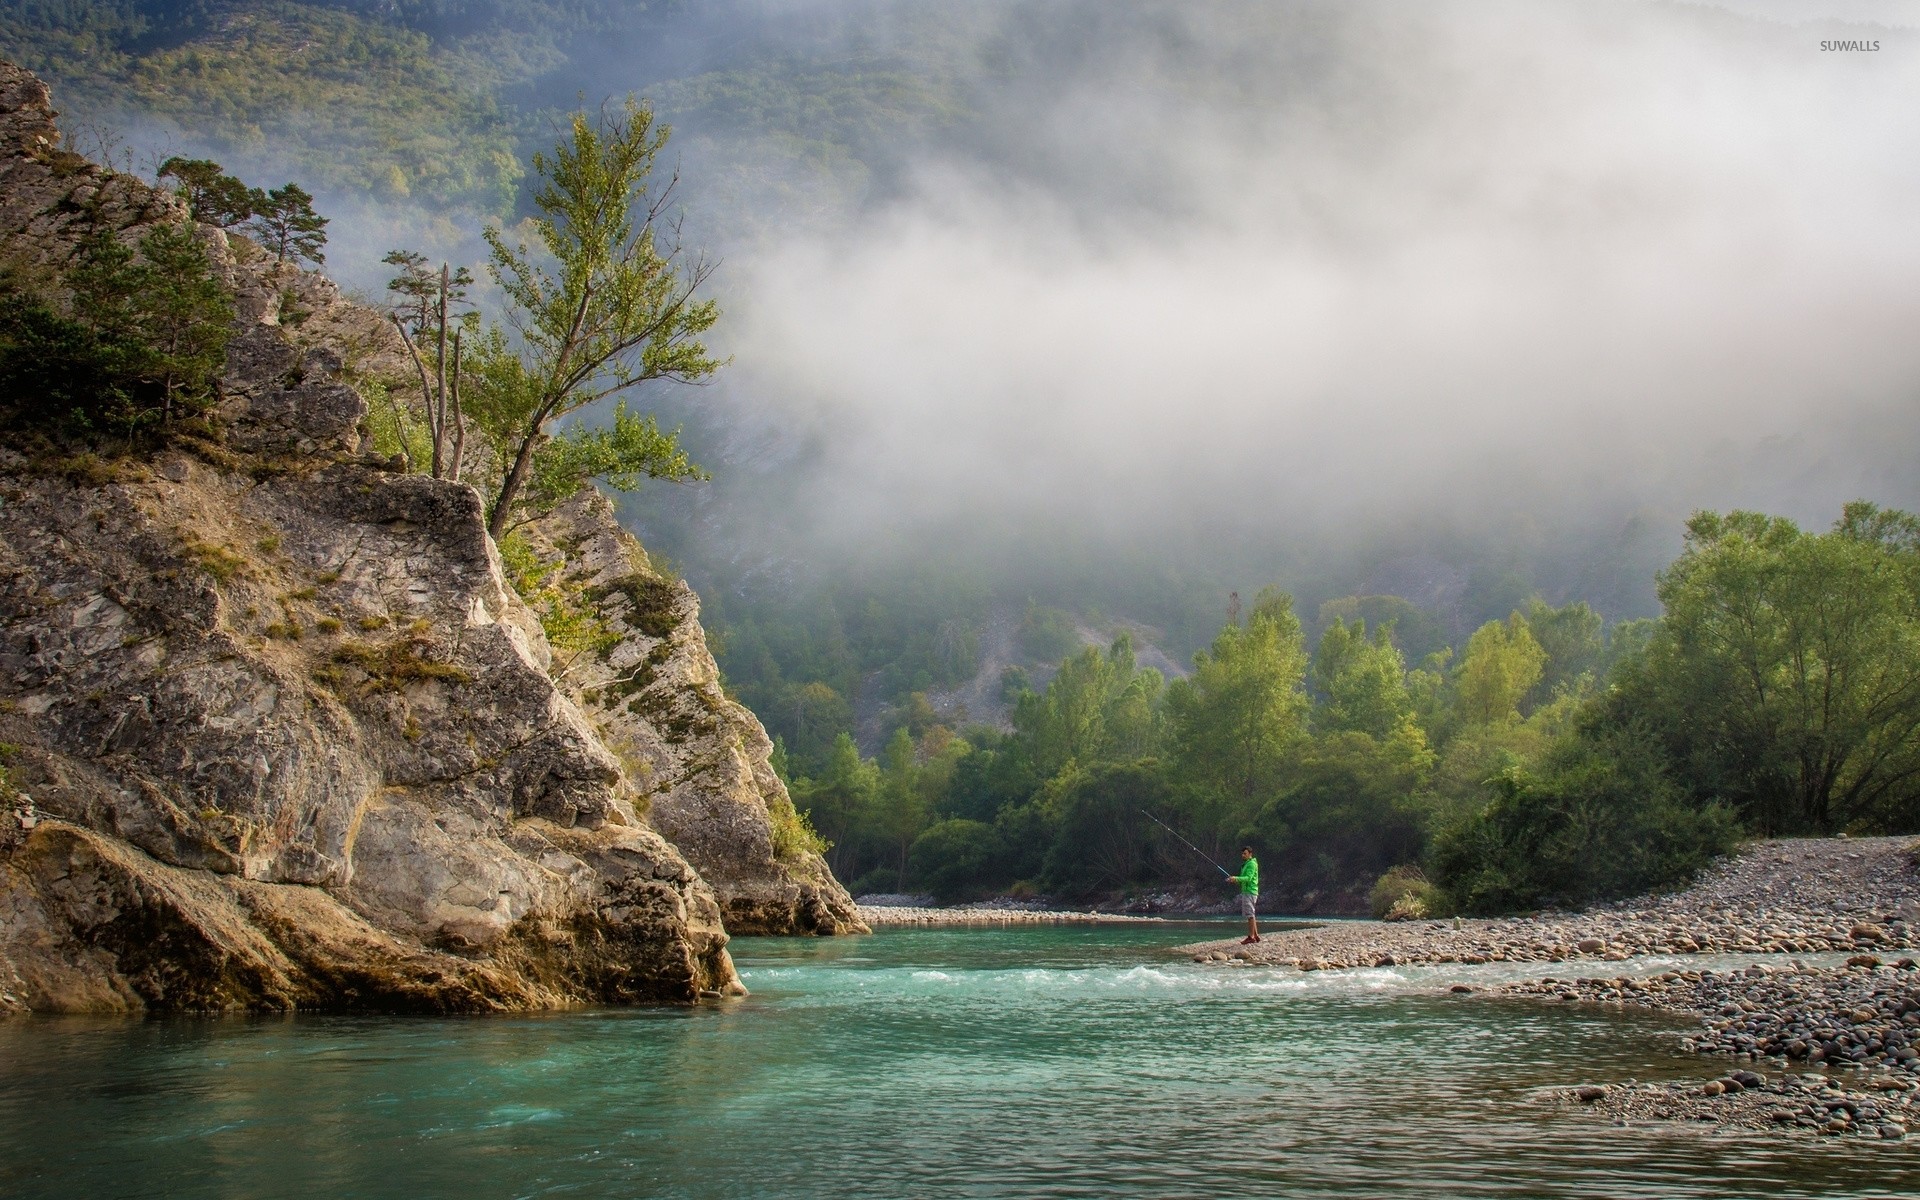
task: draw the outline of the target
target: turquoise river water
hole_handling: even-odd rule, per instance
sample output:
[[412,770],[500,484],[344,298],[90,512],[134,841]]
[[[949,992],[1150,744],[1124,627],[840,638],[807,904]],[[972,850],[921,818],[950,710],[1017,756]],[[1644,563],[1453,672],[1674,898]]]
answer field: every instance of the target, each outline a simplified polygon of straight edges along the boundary
[[315,1016],[137,1020],[27,1019],[0,1023],[0,1197],[328,1198],[509,1197],[1469,1197],[1480,1196],[1689,1197],[1920,1195],[1920,1146],[1615,1126],[1538,1102],[1537,1090],[1589,1080],[1711,1078],[1716,1066],[1676,1048],[1681,1022],[1655,1016],[1444,994],[1448,979],[1497,980],[1500,967],[1328,972],[1200,967],[1166,950],[1229,928],[1145,924],[896,931],[833,941],[766,939],[734,943],[751,998],[692,1009],[603,1010],[534,1017],[445,1019]]

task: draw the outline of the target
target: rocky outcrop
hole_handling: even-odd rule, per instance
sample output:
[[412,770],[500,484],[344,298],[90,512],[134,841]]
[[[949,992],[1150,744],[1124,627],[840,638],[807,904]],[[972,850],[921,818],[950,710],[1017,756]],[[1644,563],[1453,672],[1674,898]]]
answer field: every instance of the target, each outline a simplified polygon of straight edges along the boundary
[[0,239],[6,267],[30,268],[60,266],[71,259],[84,239],[98,228],[120,229],[185,218],[186,209],[177,198],[149,187],[133,177],[110,172],[61,146],[48,89],[37,77],[15,65],[0,60]]
[[[640,819],[658,780],[629,769],[550,673],[551,651],[537,621],[506,583],[472,488],[400,473],[357,454],[363,402],[341,373],[390,351],[378,322],[318,277],[274,265],[209,229],[203,233],[239,297],[242,323],[222,386],[224,437],[186,440],[148,462],[0,450],[0,745],[15,811],[0,828],[0,1011],[335,1007],[468,1011],[696,997],[738,990],[716,895],[676,849]],[[56,264],[64,246],[101,224],[132,238],[146,222],[180,219],[176,202],[58,151],[44,87],[0,65],[0,230],[14,259]]]
[[772,743],[754,714],[726,696],[698,618],[698,598],[686,584],[655,572],[640,544],[618,524],[608,501],[589,491],[524,530],[537,557],[553,566],[570,590],[578,589],[607,633],[604,648],[586,648],[556,666],[555,677],[588,715],[601,739],[620,756],[644,796],[646,821],[686,856],[719,897],[728,930],[738,934],[834,934],[869,931],[851,900],[808,839],[784,785],[770,766]]
[[[44,926],[95,949],[112,944],[130,896],[141,921],[190,928],[231,968],[222,975],[261,981],[249,1002],[418,1004],[418,972],[353,973],[353,991],[340,991],[316,963],[357,960],[366,925],[388,934],[395,964],[434,948],[493,964],[496,975],[433,967],[440,1006],[692,997],[733,984],[717,903],[678,853],[636,819],[632,782],[548,675],[542,634],[501,578],[473,490],[346,461],[260,478],[182,455],[93,477],[41,473],[18,456],[0,455],[0,725],[13,782],[42,817],[4,868],[14,908],[38,906],[42,917],[0,930],[0,953],[20,963],[21,931]],[[40,993],[35,1006],[137,985],[109,969],[91,987]],[[258,938],[226,937],[250,913],[329,914],[326,920],[253,920]],[[65,883],[74,854],[100,865],[84,893]],[[211,993],[142,992],[144,1003],[200,1005]],[[181,870],[229,879],[223,890],[181,885]],[[293,972],[257,950],[260,938],[303,968]],[[311,893],[297,900],[272,898],[273,887]],[[368,993],[383,976],[398,989]]]

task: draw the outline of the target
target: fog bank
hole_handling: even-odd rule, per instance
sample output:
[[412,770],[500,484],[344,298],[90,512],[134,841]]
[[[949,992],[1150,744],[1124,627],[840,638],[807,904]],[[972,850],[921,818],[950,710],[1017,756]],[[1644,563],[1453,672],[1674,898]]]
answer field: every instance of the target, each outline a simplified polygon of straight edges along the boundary
[[[1042,518],[1099,528],[1220,521],[1323,531],[1448,513],[1468,522],[1526,505],[1549,519],[1602,505],[1767,506],[1825,520],[1853,494],[1913,505],[1920,426],[1920,231],[1911,217],[1920,198],[1920,41],[1904,29],[1879,29],[1880,53],[1821,52],[1838,27],[1767,20],[1699,4],[1139,5],[1140,19],[1069,55],[1070,23],[1016,4],[1003,10],[1028,58],[1013,60],[964,137],[917,150],[897,194],[729,263],[731,397],[809,448],[786,509],[852,540],[964,513],[987,519]],[[1006,54],[1005,26],[980,41]]]

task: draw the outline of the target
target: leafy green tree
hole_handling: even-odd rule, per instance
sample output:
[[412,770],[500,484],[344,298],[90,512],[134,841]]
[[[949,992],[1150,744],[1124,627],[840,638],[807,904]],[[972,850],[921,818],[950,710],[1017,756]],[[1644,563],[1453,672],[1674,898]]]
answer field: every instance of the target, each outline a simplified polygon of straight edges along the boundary
[[224,173],[219,162],[202,159],[190,159],[174,156],[162,163],[157,173],[159,179],[174,181],[196,221],[226,229],[242,225],[256,215],[254,205],[259,194],[235,177]]
[[1245,626],[1230,624],[1216,637],[1210,650],[1196,655],[1193,675],[1169,684],[1167,698],[1170,742],[1178,775],[1197,788],[1204,809],[1216,822],[1235,810],[1249,812],[1282,789],[1287,766],[1305,730],[1308,701],[1303,687],[1307,659],[1303,634],[1289,595],[1268,591],[1258,599]]
[[1697,803],[1674,777],[1667,757],[1645,726],[1596,726],[1561,741],[1536,769],[1513,765],[1491,781],[1492,801],[1441,831],[1433,856],[1435,879],[1464,910],[1478,912],[1503,912],[1555,904],[1569,906],[1679,884],[1734,846],[1740,829],[1734,813],[1721,803]]
[[1160,831],[1143,812],[1165,813],[1171,808],[1171,790],[1159,765],[1154,759],[1122,763],[1104,763],[1076,773],[1055,799],[1056,830],[1045,859],[1044,876],[1048,888],[1068,895],[1083,896],[1145,883],[1156,875]]
[[551,154],[536,154],[533,165],[543,181],[533,196],[538,215],[531,221],[543,255],[522,244],[510,246],[499,228],[487,230],[491,272],[510,305],[506,319],[521,344],[516,371],[496,370],[506,384],[494,407],[513,418],[510,452],[490,517],[490,532],[502,537],[552,421],[621,391],[658,378],[697,383],[720,367],[699,339],[719,317],[716,303],[694,298],[713,270],[704,260],[687,260],[666,217],[674,181],[654,189],[650,176],[671,131],[655,122],[651,108],[630,100],[619,111],[603,111],[597,123],[576,113],[568,136]]
[[1265,850],[1271,883],[1303,892],[1361,894],[1389,867],[1417,860],[1424,846],[1424,809],[1413,801],[1430,758],[1418,729],[1409,723],[1400,735],[1382,740],[1360,731],[1337,732],[1303,744],[1285,789],[1261,805],[1234,840],[1255,842]]
[[1471,636],[1454,678],[1455,710],[1466,725],[1505,723],[1519,719],[1518,706],[1541,677],[1547,656],[1517,611],[1505,621],[1489,621]]
[[1398,595],[1352,595],[1323,602],[1319,609],[1317,623],[1322,630],[1330,627],[1333,621],[1362,622],[1372,629],[1389,628],[1391,638],[1408,663],[1423,663],[1429,655],[1448,649],[1450,640],[1445,626],[1439,619]]
[[1150,752],[1157,737],[1156,701],[1160,690],[1159,672],[1139,670],[1129,638],[1122,634],[1105,653],[1091,646],[1066,659],[1043,693],[1026,693],[1017,700],[1013,717],[1015,728],[1026,740],[1034,767],[1044,776],[1051,776],[1074,762],[1086,765],[1118,756],[1136,757]]
[[821,760],[833,744],[837,735],[851,727],[853,720],[852,708],[837,690],[823,682],[816,681],[791,686],[785,691],[781,706],[784,726],[793,734],[793,754],[803,762],[810,763]]
[[1357,620],[1351,626],[1336,616],[1316,647],[1312,665],[1312,682],[1324,701],[1314,713],[1315,728],[1327,732],[1361,731],[1381,740],[1391,735],[1413,713],[1413,702],[1407,687],[1404,658],[1390,639],[1391,626],[1380,626],[1369,638],[1364,620]]
[[1602,617],[1584,602],[1575,602],[1556,608],[1535,597],[1523,613],[1528,629],[1546,656],[1540,677],[1523,699],[1521,706],[1529,710],[1550,700],[1557,691],[1578,687],[1583,677],[1596,680],[1606,665],[1607,653]]
[[1448,671],[1452,656],[1452,648],[1444,648],[1427,656],[1420,667],[1408,670],[1405,679],[1410,703],[1417,723],[1437,744],[1455,725]]
[[932,892],[941,902],[953,902],[981,889],[983,882],[991,879],[1000,854],[999,838],[993,824],[961,818],[948,818],[931,824],[914,839],[910,852],[911,874],[916,886]]
[[263,192],[255,190],[251,203],[253,211],[249,229],[276,258],[276,263],[285,264],[290,258],[297,263],[303,260],[319,265],[324,263],[323,247],[328,239],[324,231],[329,221],[315,212],[310,194],[296,184],[290,182],[281,187]]
[[1428,823],[1432,829],[1449,825],[1486,802],[1488,782],[1510,770],[1528,767],[1542,760],[1560,740],[1570,735],[1584,703],[1581,697],[1563,696],[1520,720],[1457,726],[1440,745],[1420,797],[1429,813]]
[[1610,677],[1618,664],[1642,658],[1659,629],[1660,621],[1653,617],[1617,622],[1609,632],[1601,673],[1603,677]]
[[626,491],[638,488],[643,480],[702,481],[712,477],[692,462],[678,441],[678,431],[662,432],[654,415],[641,416],[630,412],[624,399],[617,402],[609,423],[603,426],[572,425],[542,444],[535,452],[533,472],[524,492],[524,505],[533,512],[548,512],[595,479],[616,489]]
[[890,722],[896,727],[905,728],[917,744],[937,730],[950,734],[951,730],[944,725],[925,691],[915,691],[909,694],[905,703],[891,709]]
[[999,810],[994,821],[1004,852],[1003,868],[1009,878],[1033,882],[1043,874],[1048,855],[1059,839],[1067,797],[1088,774],[1102,769],[1109,763],[1087,767],[1072,762],[1060,771],[1039,781],[1032,792]]
[[929,806],[920,782],[916,749],[909,731],[903,728],[895,731],[879,757],[880,781],[875,827],[877,837],[892,848],[896,857],[897,890],[905,889],[912,843],[927,824]]
[[1727,797],[1762,832],[1823,831],[1855,823],[1871,828],[1911,829],[1920,819],[1920,518],[1859,501],[1849,504],[1829,533],[1808,535],[1789,520],[1750,512],[1696,514],[1688,523],[1684,553],[1659,579],[1659,594],[1667,612],[1643,655],[1620,668],[1615,702],[1622,721],[1636,709],[1657,715],[1661,734],[1697,795]]
[[957,760],[940,813],[993,822],[1001,812],[1023,804],[1040,788],[1041,782],[1020,739],[988,729],[969,729],[965,740],[972,746],[970,752]]
[[850,734],[842,732],[834,741],[817,776],[794,780],[792,791],[794,802],[809,818],[813,826],[832,844],[826,856],[836,875],[851,879],[853,867],[859,866],[858,849],[850,839],[871,818],[878,799],[880,780],[874,765],[863,760]]
[[1136,668],[1129,638],[1123,635],[1110,651],[1110,658],[1117,658],[1116,678],[1124,681],[1116,692],[1111,692],[1105,710],[1103,751],[1113,761],[1133,761],[1156,756],[1162,749],[1165,736],[1164,679],[1158,670]]

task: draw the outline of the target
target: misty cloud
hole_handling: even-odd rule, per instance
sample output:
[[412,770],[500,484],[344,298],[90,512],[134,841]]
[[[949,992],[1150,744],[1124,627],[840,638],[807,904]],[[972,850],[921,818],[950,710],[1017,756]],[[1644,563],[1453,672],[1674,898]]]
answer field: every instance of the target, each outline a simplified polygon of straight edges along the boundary
[[966,512],[1017,520],[1028,514],[1098,526],[1218,513],[1316,527],[1450,510],[1465,518],[1523,503],[1550,515],[1594,505],[1771,505],[1823,520],[1856,493],[1913,505],[1919,367],[1920,37],[1885,29],[1879,56],[1822,55],[1819,29],[1701,6],[1617,4],[1199,6],[1169,10],[1069,63],[1019,62],[967,143],[922,152],[899,192],[841,223],[732,259],[728,282],[734,374],[727,392],[815,448],[797,510],[850,536]]
[[[523,141],[576,98],[649,94],[674,124],[691,236],[721,256],[722,346],[735,360],[711,389],[660,389],[641,398],[687,426],[713,485],[646,489],[628,509],[648,537],[690,557],[764,562],[768,580],[833,548],[912,559],[928,545],[1026,546],[1012,577],[1060,553],[1179,564],[1233,587],[1307,575],[1360,587],[1379,556],[1431,553],[1450,537],[1496,551],[1582,542],[1556,570],[1564,596],[1609,553],[1619,574],[1643,580],[1677,543],[1678,519],[1692,507],[1758,506],[1824,524],[1854,495],[1920,508],[1920,222],[1920,0],[1605,0],[1462,3],[1228,0],[722,0],[658,7],[605,0],[607,29],[493,66]],[[328,271],[372,298],[386,281],[380,255],[403,244],[480,268],[479,215],[313,184],[332,225]],[[268,143],[217,155],[255,183],[302,178],[291,147]],[[121,131],[149,156],[213,151],[195,130],[129,122]],[[1634,513],[1665,540],[1628,554],[1607,549]],[[499,48],[498,30],[465,43],[453,15],[443,45],[482,60]],[[1823,53],[1820,41],[1877,39],[1878,53]]]

